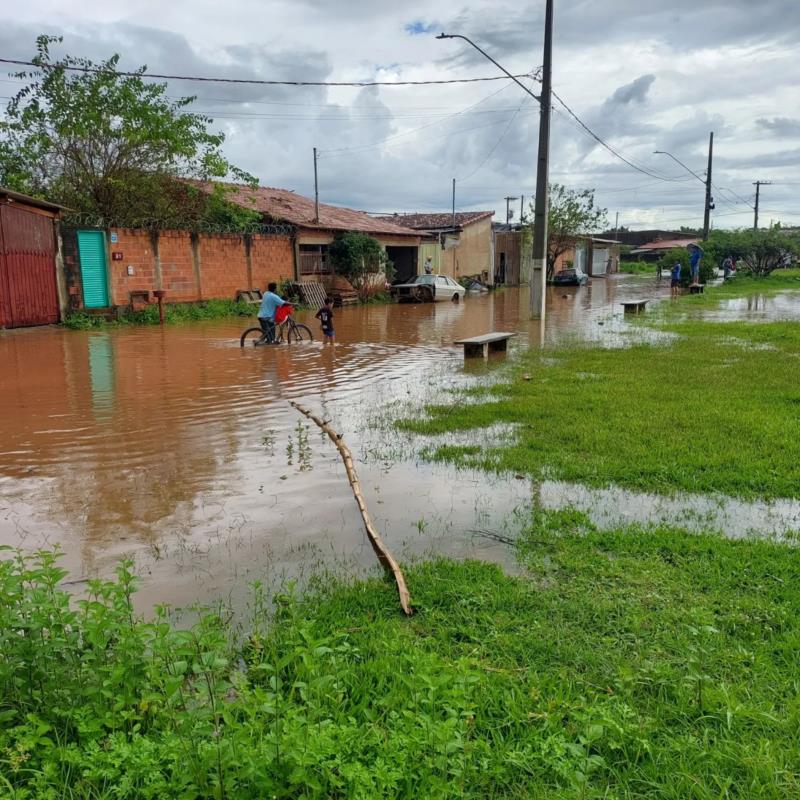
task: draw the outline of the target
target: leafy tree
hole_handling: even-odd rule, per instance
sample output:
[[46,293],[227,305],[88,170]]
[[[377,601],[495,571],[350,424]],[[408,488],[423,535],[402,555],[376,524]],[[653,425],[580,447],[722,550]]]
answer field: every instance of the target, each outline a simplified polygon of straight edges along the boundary
[[757,276],[764,276],[785,265],[799,252],[798,242],[778,229],[752,231],[752,229],[730,230],[717,230],[713,231],[706,246],[706,257],[719,267],[726,256],[730,255],[740,268]]
[[371,294],[374,283],[373,277],[377,274],[386,274],[386,280],[390,280],[393,273],[393,269],[385,250],[377,239],[365,234],[353,232],[347,232],[335,239],[328,248],[328,257],[336,273],[346,278],[364,300]]
[[167,99],[165,83],[152,83],[143,77],[146,67],[139,67],[130,77],[118,74],[119,54],[98,63],[68,56],[53,62],[49,46],[62,38],[41,35],[37,40],[36,67],[15,76],[29,81],[8,104],[4,120],[0,122],[0,183],[26,193],[45,196],[77,212],[93,215],[117,224],[150,222],[163,226],[184,226],[203,219],[207,210],[224,217],[221,199],[195,188],[181,179],[211,180],[229,175],[251,183],[255,179],[231,165],[220,152],[225,135],[208,131],[210,118],[185,111],[195,98]]
[[594,189],[574,190],[559,184],[550,184],[549,190],[547,276],[550,280],[553,276],[556,262],[558,258],[573,247],[578,236],[591,233],[607,226],[607,210],[595,206]]

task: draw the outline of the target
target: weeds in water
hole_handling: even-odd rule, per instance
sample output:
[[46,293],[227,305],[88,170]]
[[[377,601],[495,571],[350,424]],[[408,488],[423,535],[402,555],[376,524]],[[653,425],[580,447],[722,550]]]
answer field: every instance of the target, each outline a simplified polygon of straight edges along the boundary
[[276,432],[272,429],[266,429],[262,437],[262,445],[269,456],[274,456],[274,450],[276,439]]

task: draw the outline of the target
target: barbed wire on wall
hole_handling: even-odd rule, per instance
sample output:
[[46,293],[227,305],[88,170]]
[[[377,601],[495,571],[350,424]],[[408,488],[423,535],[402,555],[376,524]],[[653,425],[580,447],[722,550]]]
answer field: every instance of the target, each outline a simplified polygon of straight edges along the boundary
[[71,228],[89,228],[105,230],[115,229],[144,230],[153,233],[179,232],[212,235],[239,235],[292,236],[296,230],[295,226],[287,223],[266,223],[256,222],[240,224],[228,224],[202,220],[186,221],[166,220],[152,217],[136,218],[113,218],[86,212],[65,212],[62,217],[62,224]]

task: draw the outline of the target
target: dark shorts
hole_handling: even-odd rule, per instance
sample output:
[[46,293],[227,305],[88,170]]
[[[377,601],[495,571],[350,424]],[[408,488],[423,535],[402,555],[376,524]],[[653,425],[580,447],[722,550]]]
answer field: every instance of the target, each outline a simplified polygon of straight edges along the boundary
[[322,332],[325,337],[333,338],[335,336],[335,332],[333,328],[328,329],[322,328]]
[[675,278],[671,279],[671,287],[676,287],[680,286],[680,280],[678,279],[673,279]]

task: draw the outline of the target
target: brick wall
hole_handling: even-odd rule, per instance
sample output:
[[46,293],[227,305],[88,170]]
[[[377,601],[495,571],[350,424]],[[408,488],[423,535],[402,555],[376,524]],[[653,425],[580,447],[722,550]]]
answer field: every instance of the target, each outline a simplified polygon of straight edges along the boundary
[[[166,291],[165,302],[189,302],[207,299],[234,299],[238,290],[256,288],[263,290],[268,282],[295,278],[293,238],[286,236],[230,234],[218,235],[192,234],[186,231],[163,231],[156,233],[138,229],[112,229],[106,232],[108,280],[111,303],[116,306],[128,306],[131,302],[131,292],[161,289]],[[83,307],[76,230],[64,228],[62,232],[65,277],[71,308]],[[114,260],[114,253],[121,254],[120,260]]]

